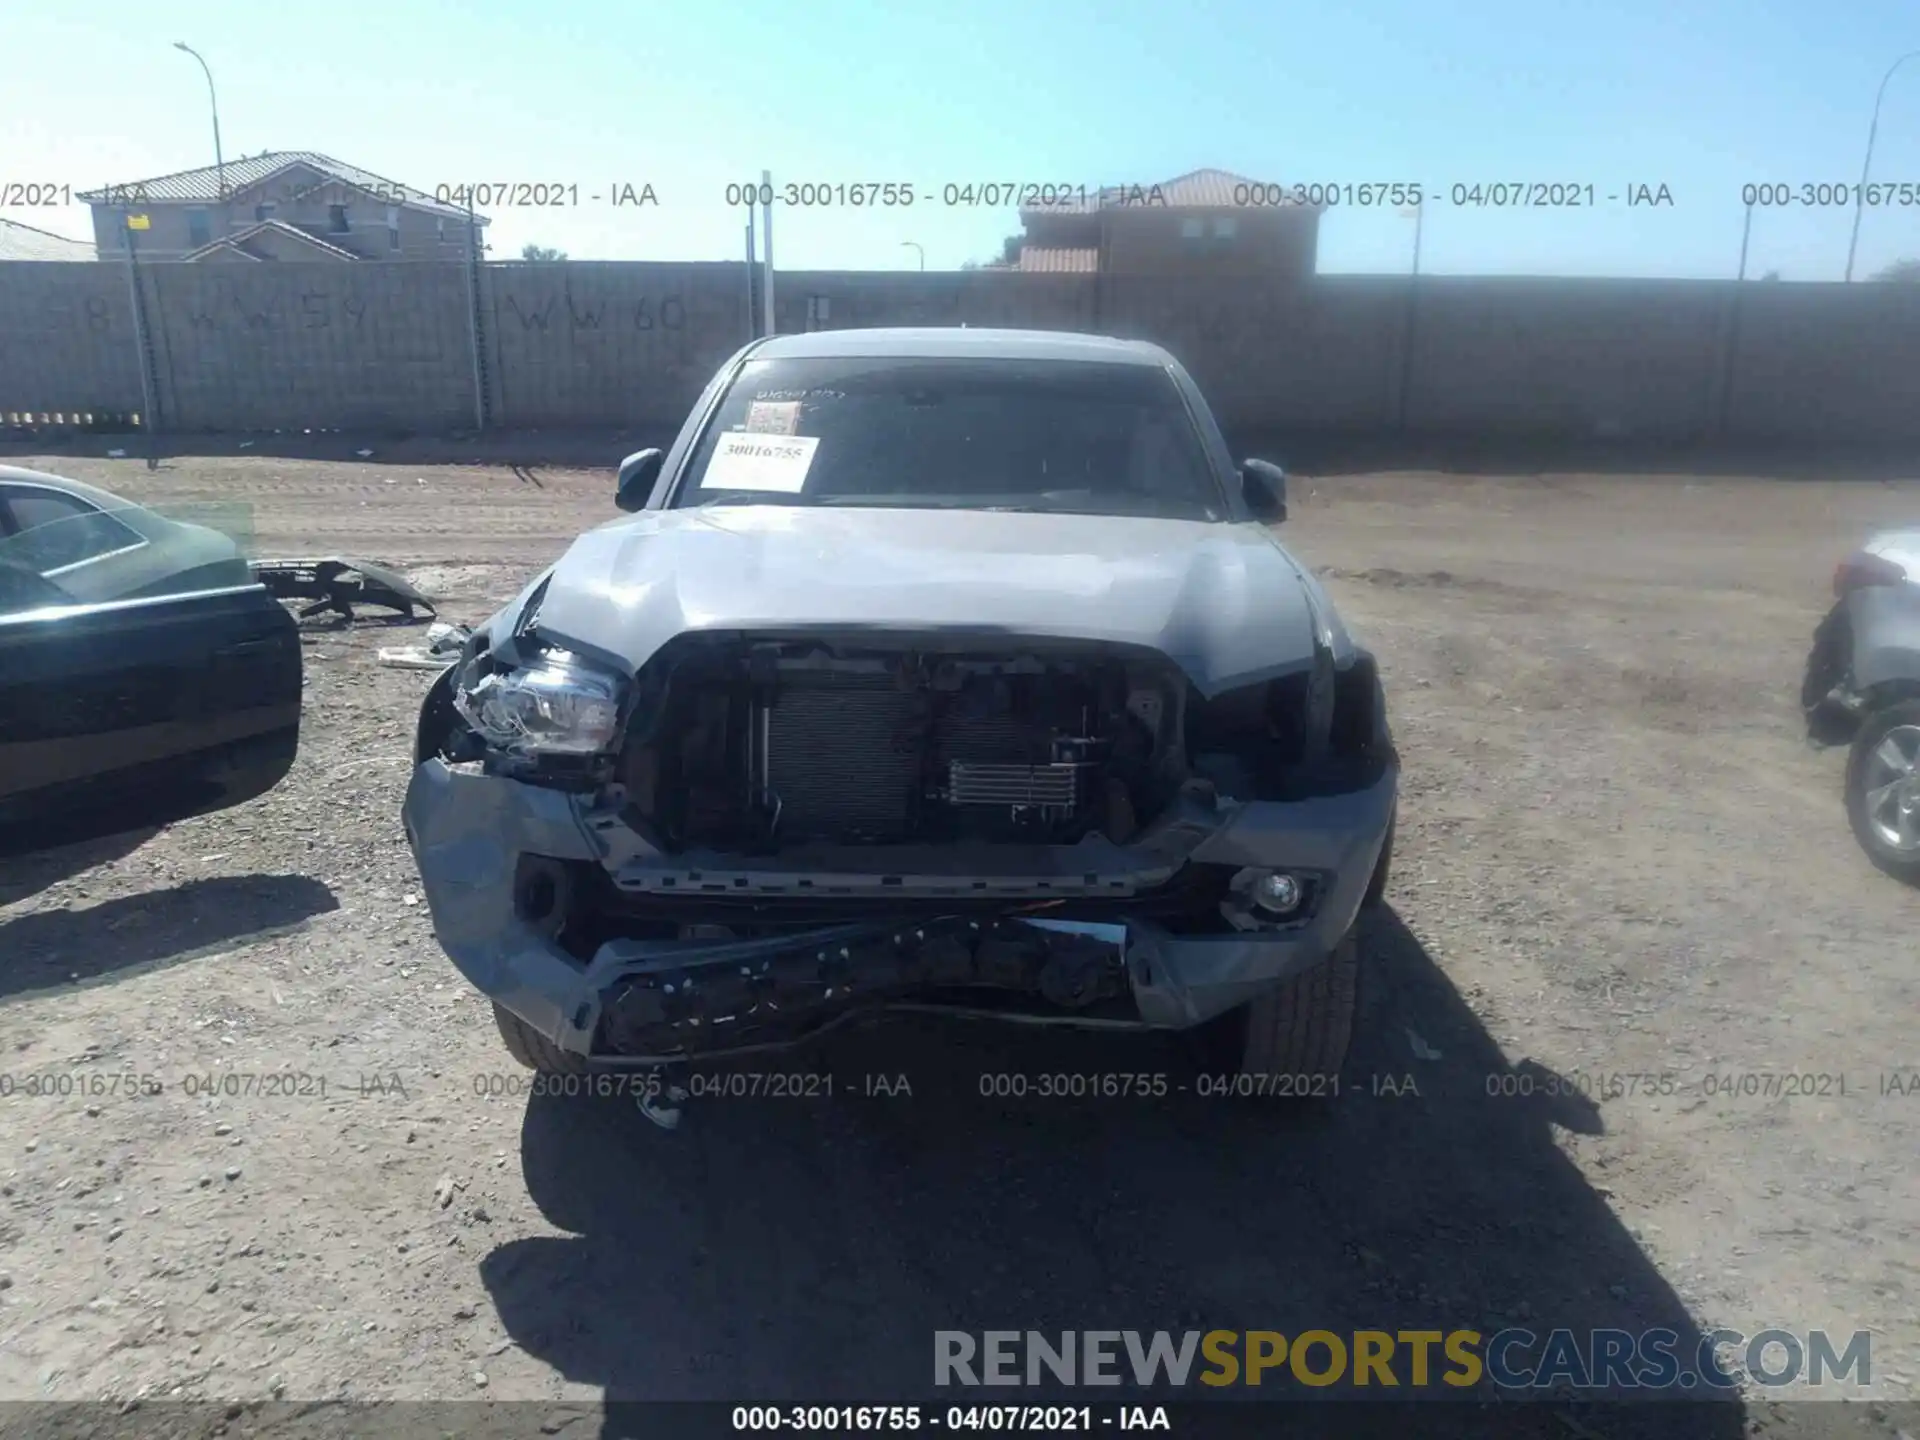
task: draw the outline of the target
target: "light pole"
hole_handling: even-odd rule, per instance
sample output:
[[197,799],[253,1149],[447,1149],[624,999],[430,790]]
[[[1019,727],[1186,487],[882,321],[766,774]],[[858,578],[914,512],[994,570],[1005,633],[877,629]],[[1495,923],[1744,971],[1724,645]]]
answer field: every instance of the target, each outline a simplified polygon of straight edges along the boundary
[[745,227],[746,293],[749,340],[759,338],[759,331],[755,305],[757,290],[755,271],[757,256],[755,217],[755,207],[750,203],[747,208],[747,218]]
[[1889,67],[1879,85],[1873,109],[1858,191],[1846,266],[1845,279],[1849,283],[1852,279],[1867,184],[1882,102],[1889,83],[1902,64],[1920,56],[1920,49],[1900,55]]
[[770,337],[777,334],[774,288],[772,207],[773,191],[770,171],[763,168],[761,186],[762,210],[761,234],[764,253],[763,282],[763,334]]
[[184,42],[174,42],[174,48],[190,55],[200,64],[208,84],[216,158],[217,179],[220,201],[225,204],[227,193],[224,178],[224,164],[220,136],[215,88],[210,69],[202,55]]
[[1405,430],[1408,424],[1410,390],[1414,372],[1414,349],[1417,319],[1417,307],[1424,222],[1424,201],[1400,209],[1399,214],[1414,221],[1412,260],[1401,343],[1399,380],[1396,401],[1396,417],[1398,429]]
[[924,273],[925,265],[924,248],[918,242],[910,241],[903,241],[901,247],[915,249],[918,256],[918,269]]

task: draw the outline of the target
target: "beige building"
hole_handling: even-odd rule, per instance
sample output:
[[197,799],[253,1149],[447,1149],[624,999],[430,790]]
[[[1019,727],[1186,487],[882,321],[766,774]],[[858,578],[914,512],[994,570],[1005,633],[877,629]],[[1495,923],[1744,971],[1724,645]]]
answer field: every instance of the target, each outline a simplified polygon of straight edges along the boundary
[[96,258],[95,247],[91,242],[73,239],[0,217],[0,261],[92,261]]
[[1306,278],[1316,273],[1319,206],[1284,203],[1287,189],[1216,169],[1201,169],[1160,183],[1103,187],[1098,194],[1020,210],[1023,233],[1018,254],[1003,267],[1029,272],[1153,275],[1231,275]]
[[[106,186],[78,196],[91,206],[98,257],[117,258],[126,254],[129,217],[145,216],[147,227],[134,233],[140,259],[251,263],[284,260],[459,260],[468,256],[469,215],[464,207],[439,201],[430,194],[312,151],[268,152],[154,178]],[[482,229],[489,223],[482,215],[473,222]]]

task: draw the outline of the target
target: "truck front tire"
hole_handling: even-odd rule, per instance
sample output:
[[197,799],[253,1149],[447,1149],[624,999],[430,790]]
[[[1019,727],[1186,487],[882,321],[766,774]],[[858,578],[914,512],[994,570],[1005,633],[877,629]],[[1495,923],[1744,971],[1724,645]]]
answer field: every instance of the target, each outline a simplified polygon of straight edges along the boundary
[[541,1073],[558,1074],[581,1074],[587,1069],[585,1057],[559,1048],[495,1001],[492,1007],[495,1021],[506,1048],[513,1058],[527,1068]]
[[1254,1000],[1240,1012],[1239,1072],[1250,1077],[1283,1077],[1258,1081],[1250,1093],[1292,1097],[1337,1094],[1337,1082],[1351,1041],[1357,1005],[1359,942],[1357,924],[1321,963],[1292,977],[1279,987]]

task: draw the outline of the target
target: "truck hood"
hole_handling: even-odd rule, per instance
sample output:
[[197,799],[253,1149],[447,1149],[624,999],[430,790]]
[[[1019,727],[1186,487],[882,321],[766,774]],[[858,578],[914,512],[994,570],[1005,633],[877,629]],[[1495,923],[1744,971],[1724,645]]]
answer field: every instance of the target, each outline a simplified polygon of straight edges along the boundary
[[[637,671],[666,643],[686,632],[783,629],[945,631],[1111,642],[1158,649],[1208,696],[1297,668],[1312,658],[1316,631],[1341,661],[1348,642],[1316,581],[1300,568],[1261,525],[1059,514],[748,505],[641,512],[579,536],[551,572],[537,618],[541,637]],[[503,630],[518,619],[518,602],[496,620]]]

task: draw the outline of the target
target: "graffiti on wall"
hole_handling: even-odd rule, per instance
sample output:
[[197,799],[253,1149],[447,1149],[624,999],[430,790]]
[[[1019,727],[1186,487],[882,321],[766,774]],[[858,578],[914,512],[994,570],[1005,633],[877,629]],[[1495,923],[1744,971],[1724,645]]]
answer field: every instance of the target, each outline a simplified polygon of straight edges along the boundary
[[266,331],[319,330],[339,327],[357,331],[364,327],[368,312],[368,300],[351,287],[343,291],[313,287],[294,293],[274,290],[263,298],[256,287],[242,287],[231,282],[216,280],[209,295],[203,293],[188,301],[185,307],[190,327],[195,330],[226,331]]
[[583,300],[570,293],[547,296],[538,302],[508,291],[501,299],[499,310],[518,322],[520,332],[577,334],[625,329],[638,332],[681,331],[686,327],[686,307],[681,295],[642,296],[630,301]]
[[103,295],[87,296],[83,306],[86,330],[95,335],[104,336],[111,334],[114,328],[112,321],[112,308],[109,301]]
[[[376,360],[424,362],[442,360],[447,352],[446,333],[450,325],[456,334],[464,330],[459,296],[450,290],[399,309],[372,297],[350,282],[342,286],[310,283],[296,290],[284,287],[264,291],[262,287],[216,278],[209,289],[198,285],[182,305],[163,305],[163,314],[176,316],[184,308],[188,331],[261,341],[304,334],[319,343],[361,345]],[[430,323],[438,309],[441,324]]]

